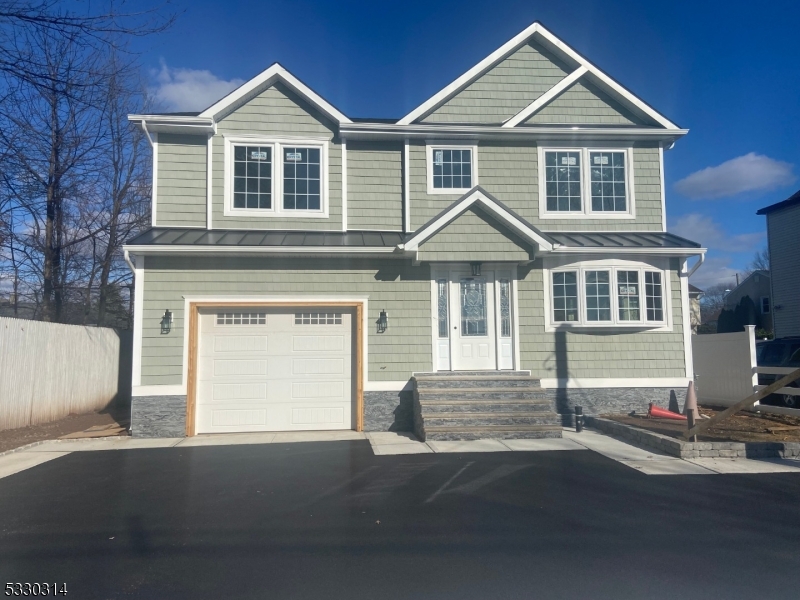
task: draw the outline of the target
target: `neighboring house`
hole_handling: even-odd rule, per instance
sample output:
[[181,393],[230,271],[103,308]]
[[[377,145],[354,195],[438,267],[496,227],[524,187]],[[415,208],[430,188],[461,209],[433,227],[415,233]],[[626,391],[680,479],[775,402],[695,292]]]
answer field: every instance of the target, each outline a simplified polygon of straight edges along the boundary
[[[706,252],[700,245],[666,232],[663,152],[687,133],[535,23],[401,119],[350,119],[277,63],[198,115],[130,115],[152,138],[154,151],[153,228],[124,246],[136,279],[132,427],[133,435],[171,435],[239,431],[323,429],[398,430],[431,426],[430,404],[414,404],[414,381],[452,389],[436,407],[456,406],[460,420],[470,408],[458,404],[467,393],[486,401],[477,412],[499,411],[488,433],[474,419],[462,428],[441,426],[451,437],[560,435],[560,422],[537,425],[535,415],[515,416],[514,386],[542,385],[527,406],[548,400],[563,414],[579,403],[592,413],[646,408],[649,401],[667,404],[671,392],[681,395],[692,377],[689,260]],[[495,404],[477,386],[497,387]],[[467,379],[442,376],[465,371]]]
[[688,285],[689,289],[690,309],[692,333],[697,334],[698,328],[702,322],[701,315],[701,311],[700,298],[704,295],[704,291],[691,284]]
[[771,281],[770,272],[765,270],[756,270],[749,275],[738,285],[725,295],[724,308],[735,311],[736,306],[740,303],[742,298],[746,296],[750,298],[756,308],[756,326],[772,332],[773,328],[771,294]]
[[772,311],[775,337],[800,336],[800,190],[786,200],[758,210],[757,215],[766,215],[767,221],[768,246],[770,258]]

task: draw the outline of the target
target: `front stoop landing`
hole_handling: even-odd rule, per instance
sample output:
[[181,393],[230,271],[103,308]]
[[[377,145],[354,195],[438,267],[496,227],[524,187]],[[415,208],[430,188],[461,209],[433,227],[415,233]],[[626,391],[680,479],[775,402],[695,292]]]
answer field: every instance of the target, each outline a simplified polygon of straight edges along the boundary
[[412,378],[414,385],[414,431],[421,441],[447,441],[489,439],[523,439],[562,438],[561,418],[554,412],[550,401],[545,395],[539,379],[534,378],[526,371],[465,372],[416,373]]

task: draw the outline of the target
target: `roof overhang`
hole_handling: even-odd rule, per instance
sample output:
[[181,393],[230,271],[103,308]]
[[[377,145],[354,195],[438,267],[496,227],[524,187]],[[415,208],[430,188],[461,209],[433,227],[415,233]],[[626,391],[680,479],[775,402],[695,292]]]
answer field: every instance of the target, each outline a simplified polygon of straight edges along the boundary
[[129,122],[139,125],[145,132],[156,133],[186,134],[205,135],[216,133],[216,125],[213,119],[207,117],[191,116],[158,115],[138,114],[131,114],[127,116]]
[[149,255],[192,256],[202,255],[245,256],[271,255],[290,256],[327,255],[354,255],[363,257],[374,256],[390,257],[394,254],[401,258],[395,247],[341,247],[319,246],[315,247],[299,246],[273,246],[269,247],[253,246],[205,246],[183,245],[154,245],[124,245],[123,250],[131,254],[143,256]]
[[576,247],[562,246],[555,244],[551,252],[553,254],[600,255],[656,255],[674,257],[686,257],[703,255],[707,252],[707,248],[690,247],[680,248],[626,247]]

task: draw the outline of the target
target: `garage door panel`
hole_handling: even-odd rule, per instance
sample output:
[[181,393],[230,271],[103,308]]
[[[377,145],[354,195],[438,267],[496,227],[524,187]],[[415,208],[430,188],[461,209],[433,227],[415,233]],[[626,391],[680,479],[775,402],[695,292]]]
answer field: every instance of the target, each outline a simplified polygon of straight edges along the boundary
[[349,429],[353,420],[352,349],[352,314],[345,311],[320,308],[298,315],[290,309],[257,309],[253,312],[240,314],[230,309],[209,310],[200,314],[200,345],[198,349],[197,432],[271,431],[296,430]]

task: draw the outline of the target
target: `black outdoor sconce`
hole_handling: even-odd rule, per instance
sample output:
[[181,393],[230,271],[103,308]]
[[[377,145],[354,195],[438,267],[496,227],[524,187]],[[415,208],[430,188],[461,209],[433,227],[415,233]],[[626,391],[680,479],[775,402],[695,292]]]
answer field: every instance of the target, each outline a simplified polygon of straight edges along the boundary
[[385,310],[382,310],[379,315],[379,318],[377,324],[377,329],[378,333],[383,333],[387,330],[388,326],[388,316]]
[[473,277],[477,277],[481,275],[481,264],[483,263],[477,262],[473,262],[475,263],[471,263],[471,269],[472,275]]
[[172,318],[172,312],[166,309],[160,323],[161,327],[161,334],[169,334],[171,330]]

